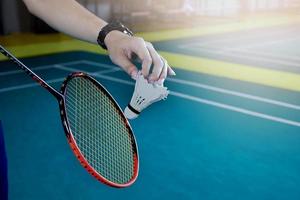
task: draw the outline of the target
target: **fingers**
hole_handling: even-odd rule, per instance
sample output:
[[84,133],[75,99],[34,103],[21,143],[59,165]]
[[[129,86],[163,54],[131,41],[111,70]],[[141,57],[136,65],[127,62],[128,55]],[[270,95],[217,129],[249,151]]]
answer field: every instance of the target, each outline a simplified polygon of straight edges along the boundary
[[145,41],[141,38],[135,38],[134,45],[134,49],[133,49],[135,54],[139,57],[142,63],[142,73],[144,77],[148,77],[149,73],[152,63],[152,58],[149,51],[148,50],[146,46],[146,45]]
[[168,65],[168,69],[167,72],[168,70],[168,75],[173,76],[177,75],[176,74],[174,70]]
[[130,75],[132,79],[136,80],[136,79],[138,72],[137,68],[136,67],[129,59],[129,58],[124,55],[125,56],[120,56],[116,62],[113,62],[117,65],[124,69],[124,71],[125,71]]
[[163,63],[163,67],[159,76],[159,78],[157,82],[159,83],[157,84],[163,84],[163,83],[165,80],[167,76],[168,70],[168,66],[169,68],[167,61],[163,58],[161,56],[161,59]]
[[164,63],[164,65],[161,73],[157,82],[159,84],[163,84],[163,83],[167,77],[167,75],[174,76],[176,75],[175,71],[169,66],[167,61],[162,57],[161,58],[161,59]]
[[147,49],[148,49],[150,54],[152,58],[153,63],[153,68],[152,72],[149,77],[149,82],[153,82],[158,81],[159,84],[162,84],[168,75],[174,76],[176,74],[168,64],[168,62],[161,56],[160,56],[154,48],[152,44],[148,42],[146,42]]
[[[116,61],[114,63],[120,66],[135,80],[138,73],[136,66],[130,61],[136,60],[135,61],[139,60],[142,65],[142,73],[145,78],[151,83],[158,81],[162,83],[166,79],[167,75],[175,75],[175,73],[168,64],[166,60],[160,56],[154,48],[152,44],[148,42],[146,42],[141,38],[135,37],[127,38],[127,37],[117,46],[122,48],[110,48],[110,55],[111,59]],[[153,66],[152,71],[151,66]]]
[[158,80],[163,71],[164,66],[165,64],[161,57],[156,51],[153,47],[151,43],[146,43],[147,47],[148,50],[152,58],[152,62],[153,66],[152,72],[149,77],[149,82],[153,82]]

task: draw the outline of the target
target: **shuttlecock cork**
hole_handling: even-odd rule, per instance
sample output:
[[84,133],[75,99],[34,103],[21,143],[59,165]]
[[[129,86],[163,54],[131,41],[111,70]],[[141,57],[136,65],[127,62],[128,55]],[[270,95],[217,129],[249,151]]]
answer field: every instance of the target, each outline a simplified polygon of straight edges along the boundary
[[148,83],[148,82],[141,73],[138,73],[136,80],[134,92],[130,102],[124,111],[125,117],[129,119],[134,119],[139,116],[140,112],[147,107],[153,103],[167,98],[169,92],[166,87],[165,87],[161,84],[152,83]]

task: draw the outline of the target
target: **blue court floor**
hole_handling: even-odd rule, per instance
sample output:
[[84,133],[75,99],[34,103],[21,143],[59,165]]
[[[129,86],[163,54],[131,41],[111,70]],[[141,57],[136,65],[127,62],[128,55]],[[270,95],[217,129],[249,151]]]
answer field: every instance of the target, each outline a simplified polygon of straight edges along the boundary
[[[12,64],[5,61],[0,63],[0,117],[4,129],[8,162],[9,194],[10,200],[60,200],[71,199],[75,200],[118,199],[135,199],[139,200],[168,199],[176,200],[201,199],[209,200],[218,199],[273,199],[283,199],[296,200],[300,198],[300,93],[261,85],[177,69],[177,76],[168,79],[165,84],[171,92],[167,100],[155,104],[141,114],[139,118],[131,122],[139,146],[140,164],[140,173],[136,183],[131,188],[117,189],[108,187],[98,182],[84,170],[74,156],[66,140],[61,124],[56,100],[42,88],[38,86]],[[126,106],[132,95],[134,83],[125,73],[111,63],[108,57],[84,52],[70,52],[23,59],[24,62],[56,88],[58,88],[66,75],[73,71],[84,71],[89,73],[102,83],[116,99],[122,108]]]

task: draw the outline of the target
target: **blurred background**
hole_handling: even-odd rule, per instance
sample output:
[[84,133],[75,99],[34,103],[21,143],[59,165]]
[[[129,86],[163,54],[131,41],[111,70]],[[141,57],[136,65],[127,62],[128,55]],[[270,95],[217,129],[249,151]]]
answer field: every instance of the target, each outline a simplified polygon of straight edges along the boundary
[[[79,2],[94,13],[107,21],[118,19],[133,30],[137,35],[152,43],[157,50],[175,70],[177,75],[166,80],[165,84],[171,92],[167,101],[155,104],[136,120],[130,121],[138,140],[141,164],[139,179],[131,188],[117,191],[100,184],[87,174],[72,154],[63,135],[56,104],[52,97],[41,88],[36,86],[20,69],[0,55],[0,118],[2,122],[8,162],[9,194],[11,200],[110,199],[127,199],[150,200],[156,199],[191,200],[199,199],[210,200],[228,199],[259,200],[300,200],[300,48],[300,0],[80,0]],[[111,62],[106,52],[98,46],[74,39],[62,34],[58,33],[43,22],[29,13],[21,0],[0,0],[0,44],[6,47],[16,56],[54,87],[59,88],[61,81],[72,71],[83,71],[91,74],[106,87],[116,99],[122,108],[126,107],[132,95],[134,83],[126,73]]]
[[[124,0],[120,1],[114,0],[79,0],[77,1],[97,15],[108,21],[115,19],[119,19],[135,31],[148,31],[187,27],[193,27],[199,25],[210,23],[225,23],[234,20],[240,20],[246,17],[269,14],[273,14],[300,13],[300,0],[171,0]],[[0,7],[1,14],[0,27],[0,34],[4,35],[13,33],[24,32],[44,33],[55,32],[51,28],[41,21],[28,13],[22,1],[18,0],[1,0]]]

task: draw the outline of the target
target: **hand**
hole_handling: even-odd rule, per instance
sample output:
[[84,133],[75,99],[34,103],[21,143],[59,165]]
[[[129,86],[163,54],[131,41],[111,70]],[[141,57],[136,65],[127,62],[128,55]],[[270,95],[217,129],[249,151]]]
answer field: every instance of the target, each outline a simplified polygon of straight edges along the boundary
[[[132,57],[135,53],[141,61],[142,65],[142,73],[147,80],[152,83],[155,82],[162,84],[168,75],[175,75],[175,73],[164,58],[161,57],[154,48],[152,44],[148,42],[145,42],[142,38],[136,37],[131,37],[119,31],[112,31],[106,36],[104,41],[107,47],[109,54],[110,58],[114,64],[118,65],[126,71],[134,80],[137,75],[138,71],[136,66],[131,62]],[[150,69],[153,63],[153,68],[150,75]]]

